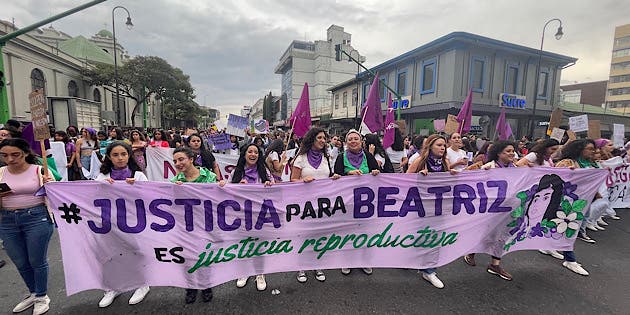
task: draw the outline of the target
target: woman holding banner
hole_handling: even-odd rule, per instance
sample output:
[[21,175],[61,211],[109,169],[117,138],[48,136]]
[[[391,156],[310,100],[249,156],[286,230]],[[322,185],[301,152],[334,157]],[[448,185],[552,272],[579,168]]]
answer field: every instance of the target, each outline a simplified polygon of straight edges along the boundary
[[22,312],[34,305],[33,314],[42,314],[48,311],[50,300],[47,295],[48,281],[48,268],[47,255],[48,245],[54,230],[53,222],[46,206],[44,197],[35,195],[45,183],[54,180],[51,176],[43,175],[42,167],[38,165],[37,158],[31,151],[29,143],[22,138],[3,140],[0,144],[0,157],[8,165],[0,168],[0,181],[8,185],[11,190],[0,193],[1,202],[0,219],[0,238],[4,241],[4,245],[8,255],[14,263],[17,269],[29,290],[29,295],[13,309],[14,313]]
[[146,152],[147,143],[143,135],[137,130],[132,130],[130,136],[130,142],[133,152],[133,158],[143,172],[145,171],[146,167],[145,150]]
[[164,130],[156,130],[154,133],[153,138],[154,139],[150,141],[150,146],[155,147],[169,148],[170,146],[169,142],[165,133]]
[[451,134],[448,142],[450,146],[446,149],[447,158],[449,162],[450,168],[456,171],[463,171],[468,165],[468,156],[466,151],[462,150],[463,144],[461,135],[458,133]]
[[[446,153],[446,139],[440,135],[435,134],[430,136],[426,139],[425,144],[420,152],[420,157],[415,160],[409,167],[407,173],[420,173],[426,176],[430,173],[437,172],[450,172],[453,174],[454,170],[450,169]],[[443,282],[437,277],[436,268],[419,269],[422,274],[422,278],[430,283],[435,287],[440,289],[445,287],[444,286]]]
[[[106,149],[105,157],[100,169],[100,173],[96,179],[98,181],[105,181],[112,184],[116,181],[124,181],[130,184],[140,181],[148,181],[147,177],[143,174],[141,169],[133,157],[132,147],[126,143],[122,141],[115,140],[114,142],[110,143]],[[134,305],[139,303],[143,300],[150,290],[149,286],[145,285],[135,290],[129,301],[129,305]],[[105,292],[103,297],[99,303],[99,308],[105,308],[112,304],[115,298],[123,292],[110,290]]]
[[[180,147],[175,149],[173,155],[173,162],[177,172],[176,176],[171,179],[171,182],[181,185],[184,183],[216,183],[217,179],[217,175],[204,167],[195,166],[194,161],[197,155],[188,147]],[[185,302],[187,304],[191,304],[195,302],[198,294],[198,289],[186,289]],[[208,302],[212,300],[213,295],[211,287],[206,289],[202,290],[202,298],[203,302]],[[220,181],[219,183],[220,187],[225,185],[225,181]]]
[[385,173],[395,173],[395,168],[389,156],[389,155],[383,147],[380,139],[378,135],[374,134],[367,134],[365,137],[364,147],[369,153],[373,155],[379,166],[380,172]]
[[[488,158],[489,162],[480,167],[485,170],[500,168],[507,168],[516,167],[513,161],[515,156],[515,147],[514,143],[507,141],[497,141],[492,146],[488,154]],[[500,266],[501,258],[496,256],[492,256],[492,261],[487,267],[487,272],[491,274],[496,275],[505,280],[511,281],[513,279],[512,275],[507,272]],[[464,256],[464,262],[470,266],[476,266],[475,257],[475,253]]]
[[[242,148],[237,164],[231,176],[231,183],[250,184],[262,183],[266,186],[271,186],[274,182],[274,178],[273,178],[265,165],[263,158],[263,149],[252,142]],[[256,282],[257,290],[264,291],[267,286],[265,276],[264,274],[256,275]],[[249,277],[245,277],[237,279],[236,286],[239,288],[243,288],[247,283]]]
[[[316,127],[309,130],[305,135],[292,167],[291,176],[291,182],[300,182],[309,183],[315,180],[332,178],[335,179],[341,178],[339,174],[333,174],[331,164],[330,158],[328,154],[327,136],[324,129]],[[301,270],[297,275],[298,282],[305,283],[308,279],[305,271]],[[315,270],[317,280],[322,282],[326,280],[325,273],[321,270]],[[282,140],[276,140],[282,143]]]
[[[335,162],[334,173],[341,176],[371,174],[375,176],[381,172],[379,166],[373,155],[362,148],[362,136],[357,130],[351,129],[346,135],[345,139],[346,143],[346,150],[339,153]],[[365,274],[370,275],[373,273],[373,269],[369,267],[361,268]],[[342,274],[346,275],[350,274],[351,270],[350,268],[342,268],[341,270]]]
[[200,135],[196,133],[191,135],[187,138],[186,144],[193,152],[196,155],[193,161],[195,166],[203,167],[214,172],[217,176],[219,180],[223,179],[221,175],[220,169],[218,164],[214,156],[211,151],[206,148],[205,142]]

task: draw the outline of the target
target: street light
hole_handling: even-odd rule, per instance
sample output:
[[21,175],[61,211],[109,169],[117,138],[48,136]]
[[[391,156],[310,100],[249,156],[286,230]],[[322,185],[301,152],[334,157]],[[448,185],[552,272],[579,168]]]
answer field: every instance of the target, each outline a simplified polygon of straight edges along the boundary
[[122,9],[126,11],[128,16],[126,22],[127,29],[130,30],[133,26],[130,15],[129,11],[125,7],[121,6],[117,6],[112,9],[112,16],[113,42],[114,66],[115,74],[114,72],[115,79],[116,101],[116,107],[117,123],[120,127],[121,123],[121,117],[119,99],[119,93],[118,74],[117,63],[116,40],[115,23],[114,14],[116,9]]
[[[355,78],[357,81],[356,105],[354,106],[355,108],[355,114],[353,120],[353,128],[358,128],[358,126],[355,126],[357,119],[358,121],[359,111],[358,109],[359,105],[359,97],[360,83],[358,79],[358,76],[360,72],[360,59],[361,57],[359,51],[355,49],[352,49],[349,53],[350,57],[354,51],[358,54],[356,60],[358,60],[357,65],[357,74]],[[351,58],[350,60],[349,58],[348,63],[352,62]]]
[[[536,71],[536,78],[535,82],[533,103],[532,118],[530,122],[530,133],[529,131],[530,140],[533,140],[535,127],[535,119],[537,103],[538,89],[540,77],[541,58],[542,58],[545,31],[548,24],[556,20],[560,24],[555,35],[555,40],[560,40],[564,34],[562,26],[562,21],[557,18],[553,18],[545,23],[543,29],[540,49],[538,53],[538,61]],[[547,90],[547,94],[549,93]]]

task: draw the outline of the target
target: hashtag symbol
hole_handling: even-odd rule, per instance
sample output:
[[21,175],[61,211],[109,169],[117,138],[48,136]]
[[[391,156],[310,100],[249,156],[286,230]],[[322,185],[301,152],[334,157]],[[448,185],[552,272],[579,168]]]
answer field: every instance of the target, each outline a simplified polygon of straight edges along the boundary
[[67,223],[72,223],[73,219],[75,223],[76,224],[80,223],[77,221],[82,220],[82,218],[79,214],[80,210],[75,203],[71,203],[69,207],[65,202],[62,207],[57,208],[65,213],[61,215],[61,218],[66,220]]

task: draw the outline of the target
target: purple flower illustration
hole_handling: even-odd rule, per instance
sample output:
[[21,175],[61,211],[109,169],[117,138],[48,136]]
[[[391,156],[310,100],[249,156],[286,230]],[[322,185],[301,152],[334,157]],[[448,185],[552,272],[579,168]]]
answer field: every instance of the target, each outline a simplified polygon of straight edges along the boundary
[[534,226],[531,228],[530,235],[532,237],[543,237],[543,229],[539,222],[538,224],[537,222],[536,226]]
[[510,235],[514,235],[521,227],[524,221],[524,218],[522,217],[520,217],[516,219],[516,226],[514,227],[509,231]]
[[577,189],[577,185],[575,184],[571,184],[571,182],[565,182],[563,189],[563,194],[573,199],[573,200],[577,200],[580,198],[574,193]]

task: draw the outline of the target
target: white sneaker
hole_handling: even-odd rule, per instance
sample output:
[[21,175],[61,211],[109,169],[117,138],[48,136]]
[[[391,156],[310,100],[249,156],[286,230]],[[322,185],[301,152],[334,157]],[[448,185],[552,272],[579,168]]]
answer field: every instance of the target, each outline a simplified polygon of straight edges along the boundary
[[363,272],[368,275],[371,275],[373,273],[373,269],[371,268],[362,268]]
[[35,294],[30,294],[30,295],[26,297],[19,303],[14,307],[13,312],[15,313],[19,313],[29,308],[34,304],[35,298]]
[[598,218],[600,219],[596,219],[598,220],[596,221],[599,226],[604,226],[604,227],[609,225],[608,223],[604,221],[602,217]]
[[351,269],[349,268],[341,268],[341,273],[344,275],[349,275],[351,273]]
[[586,227],[588,230],[595,231],[599,231],[599,230],[595,225],[590,223],[586,223]]
[[299,271],[297,275],[297,279],[299,283],[303,283],[307,282],[307,278],[308,279],[306,274],[305,271]]
[[135,290],[134,294],[132,296],[129,301],[129,305],[134,305],[139,303],[142,302],[145,297],[149,292],[151,287],[147,286],[143,286]]
[[35,297],[34,302],[33,315],[40,315],[45,313],[49,310],[50,298],[46,295],[47,296],[39,297]]
[[321,270],[316,270],[316,279],[321,282],[325,281],[326,279],[324,272]]
[[616,215],[614,215],[610,216],[611,219],[616,220],[621,220],[621,217],[620,217]]
[[107,307],[112,304],[114,300],[117,296],[121,294],[121,292],[113,291],[106,291],[104,294],[103,298],[100,300],[99,305],[100,308],[104,308]]
[[564,259],[564,255],[555,250],[539,250],[540,253],[547,255],[549,255],[555,258],[562,260]]
[[257,275],[256,278],[256,286],[258,291],[263,291],[265,290],[267,286],[266,282],[265,277],[264,275]]
[[247,283],[249,277],[245,277],[243,278],[238,278],[236,284],[237,288],[243,288]]
[[422,274],[422,278],[427,281],[429,282],[435,287],[439,289],[445,288],[444,287],[444,285],[442,281],[438,278],[436,273],[427,274],[423,272]]
[[579,263],[575,262],[569,262],[565,261],[564,263],[563,261],[563,266],[572,271],[576,273],[584,276],[588,276],[589,274]]

